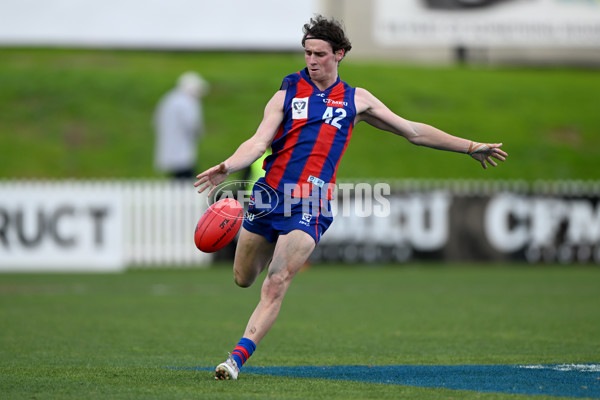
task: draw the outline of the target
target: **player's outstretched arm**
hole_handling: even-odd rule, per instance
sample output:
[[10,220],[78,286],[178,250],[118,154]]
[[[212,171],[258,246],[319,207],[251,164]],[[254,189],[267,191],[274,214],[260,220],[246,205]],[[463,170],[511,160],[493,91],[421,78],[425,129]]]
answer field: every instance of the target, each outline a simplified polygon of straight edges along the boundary
[[468,154],[481,163],[484,169],[488,167],[486,161],[489,165],[498,166],[492,158],[502,161],[507,157],[507,153],[500,149],[503,143],[491,144],[479,143],[451,135],[432,126],[422,123],[407,120],[394,113],[377,98],[364,89],[357,88],[355,98],[357,113],[355,124],[363,120],[375,127],[404,137],[413,144],[438,149]]
[[212,194],[217,185],[221,184],[227,177],[230,174],[246,168],[263,155],[273,139],[283,119],[283,105],[285,98],[285,91],[279,90],[266,105],[263,118],[256,132],[252,137],[241,144],[231,157],[219,164],[197,175],[197,180],[194,184],[200,194],[210,187],[209,196]]

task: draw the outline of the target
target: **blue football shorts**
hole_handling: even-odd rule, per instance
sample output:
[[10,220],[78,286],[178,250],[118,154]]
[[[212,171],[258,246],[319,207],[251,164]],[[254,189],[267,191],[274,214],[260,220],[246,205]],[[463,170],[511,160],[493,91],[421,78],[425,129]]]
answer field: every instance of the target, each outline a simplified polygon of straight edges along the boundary
[[244,216],[243,228],[251,232],[263,236],[271,243],[275,242],[279,235],[283,235],[295,230],[301,230],[309,234],[317,244],[323,234],[333,222],[333,218],[330,201],[317,196],[305,198],[292,197],[274,189],[261,178],[254,185],[248,208]]

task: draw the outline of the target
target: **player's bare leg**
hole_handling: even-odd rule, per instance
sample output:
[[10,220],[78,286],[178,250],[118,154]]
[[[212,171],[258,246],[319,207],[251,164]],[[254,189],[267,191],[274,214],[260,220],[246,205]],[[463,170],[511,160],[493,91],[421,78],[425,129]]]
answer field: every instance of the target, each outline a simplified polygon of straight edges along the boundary
[[258,275],[267,267],[273,256],[275,247],[275,243],[270,243],[262,236],[248,231],[242,227],[236,249],[233,269],[234,273],[234,279],[236,284],[241,287],[250,287]]
[[261,299],[251,317],[245,330],[244,337],[251,339],[254,343],[258,344],[270,329],[278,316],[284,296],[293,278],[302,267],[311,254],[315,247],[314,239],[304,231],[296,230],[279,237],[277,243],[269,269],[261,290]]
[[[237,285],[243,287],[250,287],[258,275],[267,267],[273,256],[275,244],[267,241],[263,236],[252,233],[242,227],[236,249],[233,271],[234,271],[234,279]],[[240,344],[253,348],[254,344],[249,342],[246,338],[242,338],[238,346],[228,358],[227,360],[217,366],[215,372],[215,379],[220,380],[236,380],[242,365],[237,363],[242,359],[236,360],[234,356],[238,351],[237,356],[248,350],[240,350]]]
[[242,230],[236,253],[236,261],[234,265],[234,271],[236,283],[241,286],[250,286],[271,259],[269,269],[261,290],[261,298],[247,325],[244,335],[228,359],[224,362],[218,365],[215,371],[215,379],[222,380],[236,380],[242,365],[252,354],[257,345],[271,328],[279,313],[283,298],[293,278],[302,267],[314,249],[315,243],[312,237],[303,231],[295,230],[279,237],[273,251],[273,245],[261,236]]

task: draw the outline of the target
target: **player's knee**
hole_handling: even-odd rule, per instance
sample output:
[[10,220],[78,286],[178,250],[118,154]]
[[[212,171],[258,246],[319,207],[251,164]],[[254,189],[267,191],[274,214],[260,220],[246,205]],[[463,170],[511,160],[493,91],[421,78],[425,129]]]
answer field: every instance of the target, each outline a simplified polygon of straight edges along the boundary
[[234,275],[234,281],[237,286],[245,288],[250,287],[254,282],[256,278],[260,272],[260,269],[255,265],[242,262],[237,258],[234,261],[233,271]]
[[265,299],[273,301],[283,297],[289,285],[286,274],[276,273],[274,274],[269,274],[268,278],[263,287],[263,296]]
[[254,282],[256,277],[248,274],[247,273],[243,273],[236,269],[234,269],[234,281],[237,286],[244,288],[250,287]]

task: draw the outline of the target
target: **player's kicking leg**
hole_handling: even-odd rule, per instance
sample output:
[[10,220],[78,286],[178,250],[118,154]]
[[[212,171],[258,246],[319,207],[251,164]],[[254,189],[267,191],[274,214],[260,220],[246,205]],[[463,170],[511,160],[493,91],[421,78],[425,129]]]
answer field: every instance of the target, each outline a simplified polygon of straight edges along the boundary
[[[273,255],[275,244],[269,242],[262,236],[248,231],[242,227],[237,245],[233,271],[235,283],[241,287],[250,287],[256,278],[268,265]],[[244,361],[249,357],[255,348],[255,344],[251,341],[242,339],[227,360],[217,366],[215,372],[215,379],[220,380],[236,380],[238,376],[239,370]],[[236,361],[237,357],[240,362]]]
[[253,353],[257,345],[271,328],[279,313],[283,298],[293,278],[302,267],[312,252],[315,246],[315,240],[303,231],[295,230],[279,237],[268,272],[261,290],[261,299],[250,318],[243,337],[227,360],[216,367],[215,374],[215,379],[224,380],[237,379],[241,367]]

